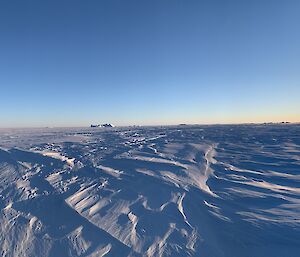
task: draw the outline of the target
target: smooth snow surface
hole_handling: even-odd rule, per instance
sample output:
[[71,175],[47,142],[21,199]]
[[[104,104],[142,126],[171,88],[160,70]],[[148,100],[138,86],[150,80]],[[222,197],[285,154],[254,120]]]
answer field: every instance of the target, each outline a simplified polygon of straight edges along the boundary
[[228,125],[222,126],[135,127],[106,129],[64,129],[0,130],[0,256],[117,256],[157,256],[250,257],[300,257],[300,125]]

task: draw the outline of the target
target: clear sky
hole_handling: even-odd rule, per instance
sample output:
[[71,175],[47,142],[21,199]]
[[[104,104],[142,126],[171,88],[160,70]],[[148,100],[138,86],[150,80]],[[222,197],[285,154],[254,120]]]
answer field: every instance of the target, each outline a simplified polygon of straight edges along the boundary
[[0,127],[31,126],[87,126],[92,123],[112,122],[117,125],[142,124],[215,123],[257,122],[287,120],[300,122],[300,0],[294,0],[166,0],[22,0],[2,0],[0,7]]

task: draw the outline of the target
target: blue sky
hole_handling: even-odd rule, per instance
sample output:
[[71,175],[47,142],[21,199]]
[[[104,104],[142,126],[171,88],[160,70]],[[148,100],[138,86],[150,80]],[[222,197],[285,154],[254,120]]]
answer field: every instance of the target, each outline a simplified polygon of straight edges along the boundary
[[285,120],[300,121],[300,0],[222,0],[218,1],[154,0],[91,0],[87,1],[69,0],[34,0],[22,1],[6,0],[0,2],[0,127],[37,126],[87,126],[91,123],[111,122],[119,125],[142,124],[214,123],[256,122]]

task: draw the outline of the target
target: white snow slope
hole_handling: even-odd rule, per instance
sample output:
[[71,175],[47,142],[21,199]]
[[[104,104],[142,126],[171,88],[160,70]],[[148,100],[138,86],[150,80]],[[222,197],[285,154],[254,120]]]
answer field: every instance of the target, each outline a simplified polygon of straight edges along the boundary
[[117,256],[164,256],[243,257],[300,257],[300,125],[285,125],[182,126],[174,127],[137,127],[105,129],[64,129],[0,130],[0,256]]

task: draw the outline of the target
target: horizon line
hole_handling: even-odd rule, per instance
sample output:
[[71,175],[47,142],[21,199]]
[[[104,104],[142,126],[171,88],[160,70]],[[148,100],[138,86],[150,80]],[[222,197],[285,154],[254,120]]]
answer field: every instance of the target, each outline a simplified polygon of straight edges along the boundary
[[264,122],[252,122],[230,123],[189,123],[167,124],[147,124],[141,125],[137,124],[129,125],[114,125],[114,127],[107,127],[109,128],[101,127],[91,127],[91,123],[89,126],[26,126],[6,127],[0,127],[0,129],[42,129],[69,128],[84,128],[99,129],[103,128],[104,129],[123,128],[128,127],[158,127],[179,126],[204,126],[225,125],[295,125],[300,124],[300,121],[293,122],[287,121],[268,121]]

